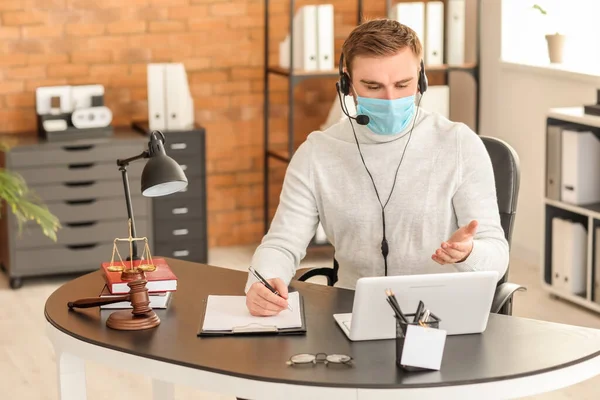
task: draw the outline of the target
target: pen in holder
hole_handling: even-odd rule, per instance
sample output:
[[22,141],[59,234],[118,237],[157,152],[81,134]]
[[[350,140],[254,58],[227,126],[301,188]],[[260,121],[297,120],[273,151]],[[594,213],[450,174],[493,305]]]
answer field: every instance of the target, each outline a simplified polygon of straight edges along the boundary
[[438,370],[440,369],[446,338],[446,331],[439,329],[440,319],[432,313],[425,312],[429,315],[417,321],[413,321],[416,314],[406,314],[406,320],[394,316],[396,324],[396,362],[397,366],[407,371],[415,371]]

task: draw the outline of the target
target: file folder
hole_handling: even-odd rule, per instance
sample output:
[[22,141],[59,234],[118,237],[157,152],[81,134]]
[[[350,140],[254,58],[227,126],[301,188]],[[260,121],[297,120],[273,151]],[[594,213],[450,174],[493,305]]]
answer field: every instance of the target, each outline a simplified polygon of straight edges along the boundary
[[283,310],[280,314],[270,317],[255,317],[250,314],[245,303],[245,296],[226,296],[210,295],[203,303],[203,311],[200,321],[200,326],[197,333],[199,337],[258,334],[275,335],[301,335],[306,333],[306,325],[304,311],[303,297],[297,292],[290,292],[288,300],[293,311]]
[[425,44],[425,4],[422,2],[405,2],[401,3],[397,3],[392,13],[392,18],[401,23],[413,29],[417,35],[422,44]]
[[148,118],[150,130],[165,130],[167,126],[166,94],[165,71],[165,64],[147,64],[147,80],[148,102]]
[[427,65],[440,65],[444,64],[444,3],[441,1],[430,1],[426,3],[427,7],[426,12],[426,33],[424,47],[424,63]]
[[319,70],[334,70],[334,9],[332,4],[323,4],[317,6],[316,14],[317,16],[317,49],[318,59],[317,66]]
[[561,181],[561,195],[562,201],[573,204],[582,205],[600,202],[600,141],[592,131],[579,131],[564,129],[562,133]]
[[562,130],[562,126],[556,125],[549,125],[547,128],[546,151],[546,197],[555,200],[561,200],[561,178]]
[[466,5],[465,0],[448,0],[447,5],[447,26],[448,35],[447,46],[447,65],[463,65],[465,62],[465,49],[466,11]]
[[552,219],[552,278],[551,283],[556,289],[569,294],[576,294],[580,295],[586,292],[587,260],[587,232],[584,226],[580,223],[567,220],[557,217]]

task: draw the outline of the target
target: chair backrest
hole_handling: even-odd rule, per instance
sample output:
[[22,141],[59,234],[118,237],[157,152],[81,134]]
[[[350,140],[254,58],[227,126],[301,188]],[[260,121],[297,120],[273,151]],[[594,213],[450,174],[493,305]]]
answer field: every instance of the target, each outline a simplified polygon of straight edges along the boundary
[[[501,223],[505,236],[510,248],[516,213],[520,180],[520,167],[518,154],[509,144],[502,140],[497,138],[480,135],[490,157],[495,180],[496,192]],[[334,263],[330,280],[334,285],[337,280],[339,265],[334,256]],[[508,268],[505,274],[499,281],[498,284],[506,282],[508,277]]]
[[[501,139],[480,135],[491,159],[494,174],[497,198],[501,223],[505,236],[510,248],[516,213],[520,180],[520,168],[518,155],[512,147]],[[507,271],[498,283],[503,283],[507,280],[508,274],[508,268]]]

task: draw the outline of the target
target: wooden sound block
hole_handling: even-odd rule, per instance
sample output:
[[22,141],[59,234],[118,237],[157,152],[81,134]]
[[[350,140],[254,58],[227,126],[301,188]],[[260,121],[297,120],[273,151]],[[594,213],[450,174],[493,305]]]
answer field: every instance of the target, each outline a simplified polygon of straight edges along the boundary
[[160,324],[160,320],[156,313],[152,310],[145,314],[139,315],[134,315],[132,311],[126,310],[118,311],[112,313],[107,320],[106,324],[110,328],[118,330],[141,330],[154,328]]

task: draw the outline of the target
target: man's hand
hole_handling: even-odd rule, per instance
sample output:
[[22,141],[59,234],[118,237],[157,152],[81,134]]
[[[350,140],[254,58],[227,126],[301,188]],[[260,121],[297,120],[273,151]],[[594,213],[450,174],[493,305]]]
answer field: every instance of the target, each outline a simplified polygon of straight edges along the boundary
[[442,265],[456,263],[464,261],[471,253],[473,246],[473,238],[476,232],[479,223],[475,220],[472,220],[469,224],[458,229],[447,241],[442,243],[440,248],[438,248],[432,256],[432,259]]
[[260,282],[255,282],[248,291],[246,297],[246,305],[252,316],[270,316],[279,314],[282,310],[287,309],[288,305],[287,299],[288,297],[288,292],[287,287],[283,281],[279,278],[273,278],[266,281],[280,293],[282,297],[280,297],[272,292]]

